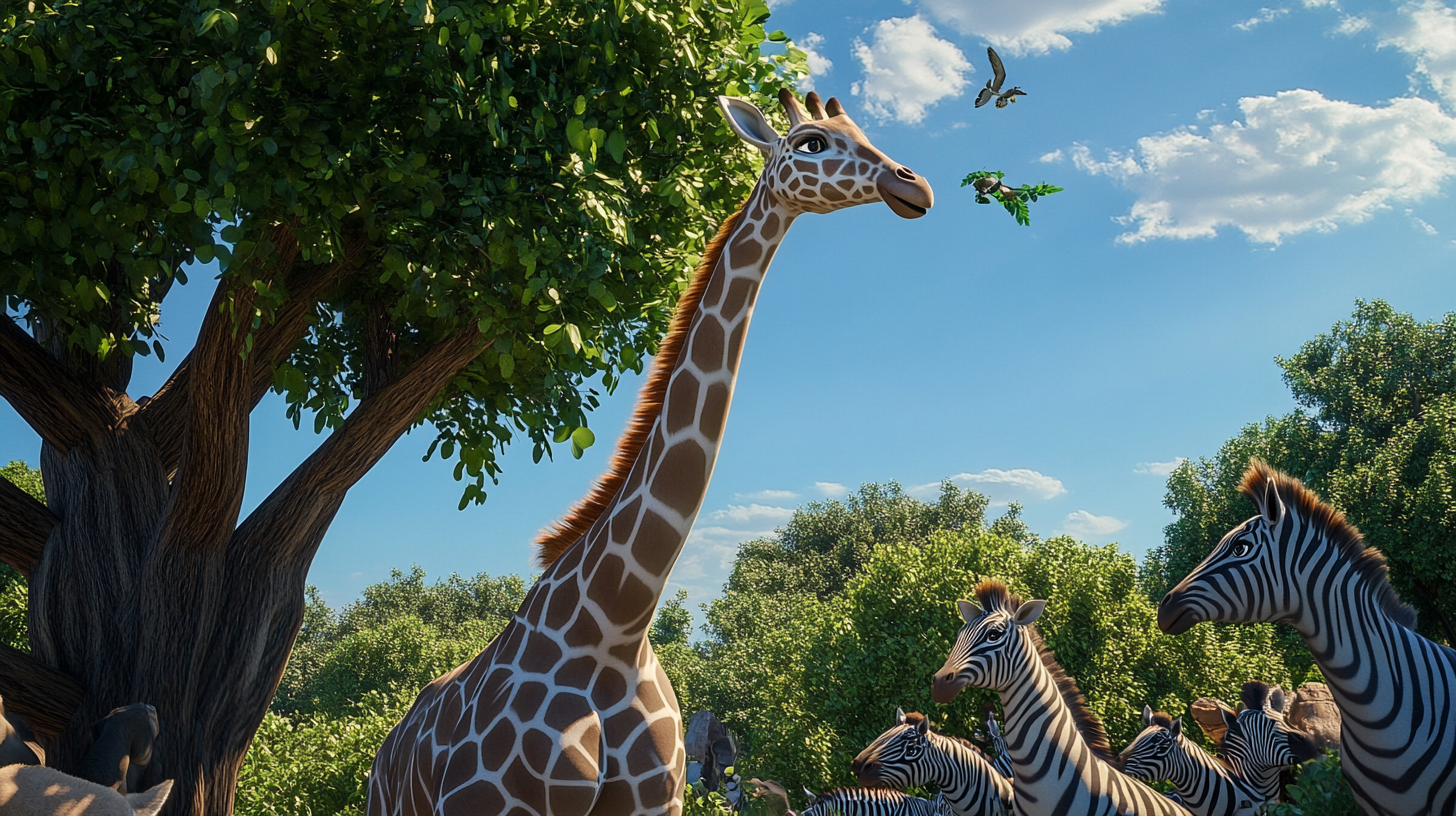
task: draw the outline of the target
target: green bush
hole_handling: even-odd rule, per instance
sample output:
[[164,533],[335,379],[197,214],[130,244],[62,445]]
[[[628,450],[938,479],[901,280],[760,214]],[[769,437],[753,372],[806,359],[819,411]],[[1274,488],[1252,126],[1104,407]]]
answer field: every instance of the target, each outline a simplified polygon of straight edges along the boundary
[[[28,584],[21,574],[8,565],[0,564],[0,642],[23,651],[29,652],[28,627]],[[0,477],[10,481],[41,503],[46,501],[40,470],[31,468],[22,461],[13,461],[0,469]]]
[[1295,779],[1285,790],[1288,801],[1271,805],[1264,811],[1267,816],[1359,816],[1360,811],[1341,769],[1339,755],[1327,750],[1321,756],[1300,765],[1295,773]]

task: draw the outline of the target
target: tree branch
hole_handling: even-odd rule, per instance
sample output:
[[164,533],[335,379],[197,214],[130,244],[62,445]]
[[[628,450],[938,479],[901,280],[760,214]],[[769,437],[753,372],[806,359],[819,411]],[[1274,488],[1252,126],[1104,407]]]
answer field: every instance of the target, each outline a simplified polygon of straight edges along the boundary
[[67,370],[34,339],[7,316],[0,314],[0,394],[43,439],[63,454],[87,439],[115,427],[123,417],[121,410],[94,385],[87,383]]
[[361,479],[428,407],[443,386],[488,346],[473,326],[433,346],[398,378],[361,402],[340,427],[263,502],[238,529],[233,544],[243,548],[266,548],[288,558],[311,539],[308,533],[320,512]]
[[85,690],[83,686],[71,676],[39,661],[27,654],[4,644],[0,644],[0,695],[4,700],[6,709],[22,717],[27,725],[39,736],[52,739],[68,727],[75,712],[80,708]]
[[[280,266],[289,294],[287,302],[275,312],[274,321],[254,331],[255,342],[249,357],[251,382],[248,398],[249,409],[255,407],[271,387],[274,368],[285,359],[308,328],[308,320],[316,302],[345,276],[368,246],[367,240],[358,237],[346,244],[343,261],[333,264],[312,266],[297,272],[289,272],[298,253],[289,233],[291,252],[279,252],[289,266]],[[175,469],[178,460],[194,358],[189,353],[165,384],[143,406],[139,415],[148,423],[168,469]],[[280,234],[273,234],[275,245],[284,239]]]
[[6,479],[0,477],[0,559],[14,568],[28,579],[34,565],[40,558],[51,529],[60,521],[46,506]]
[[164,514],[157,541],[163,552],[172,547],[204,547],[225,545],[233,531],[241,505],[247,467],[250,364],[240,355],[254,300],[254,289],[245,286],[234,289],[226,279],[218,287],[205,316],[191,360],[185,423],[174,486]]

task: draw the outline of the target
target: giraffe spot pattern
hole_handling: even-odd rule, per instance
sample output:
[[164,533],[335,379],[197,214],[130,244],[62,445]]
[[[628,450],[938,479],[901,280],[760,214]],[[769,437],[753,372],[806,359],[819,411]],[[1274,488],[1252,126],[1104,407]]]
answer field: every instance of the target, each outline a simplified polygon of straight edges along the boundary
[[[710,442],[717,443],[724,427],[731,393],[729,388],[725,383],[717,382],[708,386],[705,392],[699,424],[699,431]],[[731,361],[729,365],[736,365],[736,359]]]
[[[696,414],[696,397],[699,387],[697,380],[690,371],[682,371],[674,378],[669,387],[664,414],[667,431],[674,434],[684,428],[693,424]],[[693,346],[694,360],[698,352],[696,339]],[[613,538],[619,542],[625,540]]]
[[[724,330],[718,320],[710,315],[705,315],[702,321],[702,325],[692,341],[692,360],[701,370],[712,371],[720,369],[723,364]],[[674,429],[669,420],[669,433],[691,424],[693,418],[689,417],[687,422]],[[688,373],[683,371],[684,376]]]
[[632,544],[632,553],[634,557],[648,574],[662,577],[670,567],[677,554],[680,536],[675,528],[655,513],[648,512],[643,516],[636,541]]
[[576,581],[564,581],[552,591],[546,617],[546,627],[554,631],[560,631],[570,620],[580,601],[580,592]]
[[650,490],[653,496],[684,517],[694,513],[701,499],[708,475],[708,457],[702,447],[694,439],[683,439],[666,452]]
[[561,649],[550,637],[538,631],[532,633],[529,637],[526,650],[519,664],[524,671],[539,674],[547,673],[553,670],[561,657]]

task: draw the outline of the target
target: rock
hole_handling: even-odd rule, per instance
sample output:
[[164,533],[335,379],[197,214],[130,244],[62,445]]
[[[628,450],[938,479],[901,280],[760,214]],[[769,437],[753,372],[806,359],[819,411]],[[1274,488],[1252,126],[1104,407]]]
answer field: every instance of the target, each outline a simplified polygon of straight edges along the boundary
[[1205,735],[1215,744],[1221,744],[1226,728],[1221,711],[1231,712],[1235,710],[1222,701],[1215,698],[1202,697],[1192,703],[1189,712]]
[[1329,749],[1338,752],[1340,748],[1341,722],[1338,709],[1326,684],[1310,682],[1300,687],[1296,693],[1287,715],[1288,724],[1304,732],[1312,739],[1319,750]]

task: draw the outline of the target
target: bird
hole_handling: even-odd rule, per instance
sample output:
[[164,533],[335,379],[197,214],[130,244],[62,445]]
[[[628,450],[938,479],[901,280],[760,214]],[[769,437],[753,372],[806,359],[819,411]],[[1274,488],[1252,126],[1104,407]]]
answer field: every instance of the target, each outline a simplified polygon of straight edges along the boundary
[[1027,95],[1016,86],[1002,93],[1001,88],[1005,80],[1005,70],[1002,62],[994,48],[988,47],[987,50],[993,72],[993,76],[979,93],[974,106],[978,108],[995,98],[996,108],[1004,108],[1007,104],[1015,102],[1015,96]]

